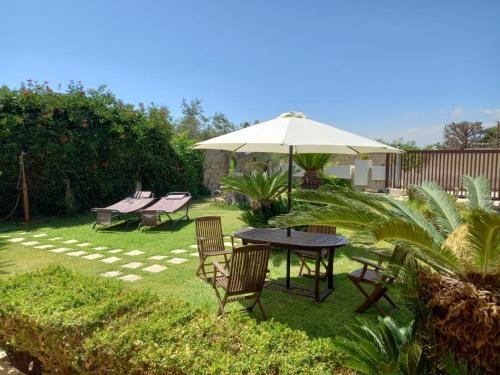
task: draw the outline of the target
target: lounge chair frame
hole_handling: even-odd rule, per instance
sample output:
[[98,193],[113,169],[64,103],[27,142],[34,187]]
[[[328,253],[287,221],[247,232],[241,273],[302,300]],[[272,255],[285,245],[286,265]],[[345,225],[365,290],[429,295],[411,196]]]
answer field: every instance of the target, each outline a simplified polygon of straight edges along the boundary
[[[185,204],[181,206],[173,212],[168,212],[164,210],[153,210],[149,208],[143,209],[139,211],[141,216],[141,222],[137,228],[140,229],[145,226],[154,227],[167,223],[174,225],[181,221],[185,219],[189,221],[189,211],[191,200],[191,194],[188,192],[170,192],[160,199],[167,198],[171,195],[182,195],[189,198]],[[185,209],[184,214],[180,218],[174,219],[170,215],[176,212],[181,210]],[[147,220],[144,216],[149,213],[155,215],[154,219],[148,218]],[[168,217],[168,220],[161,220],[161,215],[164,214]]]
[[[227,313],[225,309],[226,304],[234,302],[250,301],[250,305],[242,310],[252,311],[257,304],[264,320],[267,320],[267,315],[261,301],[261,295],[265,282],[271,248],[269,245],[263,244],[259,245],[248,245],[239,247],[234,249],[230,262],[225,267],[217,261],[213,261],[214,271],[214,275],[212,284],[219,306],[219,316],[224,317]],[[223,289],[224,295],[219,292],[219,288]]]
[[[100,229],[95,227],[99,224],[104,226],[108,226],[112,225],[114,219],[122,220],[125,221],[125,229],[128,230],[129,225],[133,222],[139,220],[138,214],[140,210],[139,208],[136,210],[128,212],[122,212],[118,210],[114,209],[100,208],[94,208],[90,211],[96,214],[96,219],[92,226],[92,229]],[[129,197],[127,198],[154,198],[154,193],[147,191],[137,191]],[[147,204],[150,204],[154,201],[152,201]]]

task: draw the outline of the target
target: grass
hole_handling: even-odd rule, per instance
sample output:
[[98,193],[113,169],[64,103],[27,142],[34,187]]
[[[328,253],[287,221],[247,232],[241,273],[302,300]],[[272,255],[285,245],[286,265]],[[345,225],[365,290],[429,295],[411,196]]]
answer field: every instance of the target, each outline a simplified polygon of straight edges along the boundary
[[[0,223],[0,262],[0,280],[13,274],[30,271],[52,264],[61,264],[81,273],[90,274],[101,274],[108,271],[117,270],[142,276],[141,280],[130,283],[130,287],[153,291],[161,295],[175,296],[198,306],[205,306],[208,313],[217,314],[216,300],[211,285],[194,276],[198,263],[198,258],[188,255],[197,251],[189,246],[195,244],[194,221],[184,221],[173,227],[166,225],[142,231],[135,230],[134,225],[126,232],[123,224],[97,231],[90,229],[93,218],[90,214],[67,218],[43,218],[29,225],[17,223]],[[364,298],[348,279],[347,274],[360,265],[348,259],[353,255],[370,256],[366,249],[372,245],[365,233],[357,233],[339,228],[339,234],[347,237],[351,243],[337,252],[335,262],[335,277],[336,289],[323,303],[315,304],[312,299],[266,289],[263,294],[263,302],[270,318],[296,329],[304,331],[311,337],[332,337],[342,331],[345,323],[352,322],[357,315],[354,311]],[[55,253],[7,241],[15,237],[24,237],[28,241],[38,241],[42,244],[47,244],[123,258],[119,262],[108,264],[95,260],[88,260]],[[191,219],[199,216],[212,215],[222,215],[225,234],[245,226],[239,219],[240,211],[217,206],[208,201],[196,201],[190,211]],[[272,279],[285,279],[285,253],[278,250],[273,252],[269,266]],[[390,313],[397,321],[406,322],[410,314],[404,309],[396,289],[390,291],[401,309]],[[292,257],[292,283],[312,286],[312,280],[297,277],[299,264],[297,257]],[[108,250],[118,248],[128,250],[140,249],[144,254],[132,256],[105,253]],[[148,273],[140,269],[153,264],[161,264],[168,268],[159,273]],[[120,266],[134,261],[145,263],[141,268],[128,270]],[[84,248],[61,242],[70,239],[93,244]],[[183,264],[173,265],[165,261],[174,257],[190,259]],[[375,310],[371,309],[363,316],[373,319],[377,316]],[[168,255],[165,260],[149,260],[152,255]],[[98,251],[92,248],[104,245],[110,249]],[[175,249],[188,250],[181,254],[169,253]],[[37,238],[32,236],[46,232],[46,237]],[[52,237],[63,237],[64,240],[48,241]],[[251,314],[257,319],[261,319],[257,311]]]

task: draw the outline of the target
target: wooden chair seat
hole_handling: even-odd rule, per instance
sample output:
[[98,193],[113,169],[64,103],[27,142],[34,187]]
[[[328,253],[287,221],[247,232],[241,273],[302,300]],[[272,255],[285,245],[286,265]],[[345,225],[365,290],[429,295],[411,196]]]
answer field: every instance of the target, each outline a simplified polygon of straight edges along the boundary
[[363,272],[363,268],[361,268],[355,270],[348,275],[351,277],[360,279],[358,278],[362,277],[363,282],[372,283],[376,283],[380,281],[381,281],[382,277],[379,272],[375,270],[367,269],[364,275],[362,276],[361,276]]
[[[297,256],[309,259],[316,259],[318,255],[318,252],[314,251],[304,250],[296,250],[295,253]],[[320,252],[321,259],[322,258],[324,258],[328,256],[328,250],[324,249]]]

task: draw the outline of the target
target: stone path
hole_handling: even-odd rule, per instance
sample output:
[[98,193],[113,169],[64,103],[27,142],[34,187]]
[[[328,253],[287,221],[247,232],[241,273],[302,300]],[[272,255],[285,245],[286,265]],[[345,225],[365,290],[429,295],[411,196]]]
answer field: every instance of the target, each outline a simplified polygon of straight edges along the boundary
[[132,262],[121,266],[122,267],[124,268],[128,268],[133,269],[138,268],[144,265],[144,263],[138,262]]
[[98,259],[104,257],[104,255],[100,254],[90,254],[82,257],[89,260],[93,260]]
[[32,246],[40,244],[40,242],[36,241],[30,241],[26,242],[22,242],[21,245],[28,246]]
[[133,250],[131,251],[130,251],[126,253],[123,254],[126,255],[131,256],[135,256],[139,255],[144,254],[144,252],[139,250]]
[[110,258],[102,259],[101,262],[108,263],[110,264],[118,261],[122,259],[123,258],[113,257],[108,257]]
[[109,250],[108,253],[113,253],[111,254],[119,253],[123,251],[122,249],[116,249],[112,250]]
[[174,249],[176,250],[172,250],[171,253],[178,254],[187,252],[185,251],[187,250],[180,249]]
[[52,252],[56,253],[60,253],[65,252],[70,250],[72,249],[62,247],[60,248],[58,248],[50,250]]
[[162,260],[168,257],[169,256],[160,255],[157,255],[149,257],[149,259],[154,260]]
[[168,263],[175,264],[180,264],[188,261],[188,259],[182,258],[174,258],[167,260]]
[[19,237],[17,238],[9,239],[8,241],[13,243],[20,242],[25,240],[25,238]]
[[122,280],[131,282],[136,281],[141,279],[142,277],[137,275],[131,274],[129,274],[118,278]]
[[144,268],[143,271],[154,273],[156,273],[164,271],[167,267],[161,265],[155,264],[154,265]]
[[82,255],[87,254],[85,251],[76,251],[74,252],[66,253],[66,255],[76,257],[78,257]]

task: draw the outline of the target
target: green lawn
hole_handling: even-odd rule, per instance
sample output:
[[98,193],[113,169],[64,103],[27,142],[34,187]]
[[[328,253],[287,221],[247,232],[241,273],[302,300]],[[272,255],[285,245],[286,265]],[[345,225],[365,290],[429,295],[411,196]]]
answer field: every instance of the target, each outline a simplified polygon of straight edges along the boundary
[[[194,275],[199,259],[191,254],[198,250],[188,247],[194,244],[194,222],[182,222],[173,227],[167,225],[141,231],[136,230],[134,225],[126,232],[123,225],[97,231],[91,230],[92,216],[84,215],[76,217],[39,219],[34,224],[0,223],[0,279],[16,273],[29,271],[52,264],[58,263],[82,273],[97,274],[114,271],[141,276],[140,280],[129,283],[130,287],[150,290],[162,295],[171,295],[188,301],[197,306],[205,306],[210,313],[216,314],[217,306],[212,287]],[[337,289],[322,304],[315,304],[312,299],[266,289],[263,294],[263,302],[270,318],[296,329],[302,330],[312,337],[332,337],[343,329],[344,324],[352,321],[357,314],[352,311],[363,301],[362,296],[347,278],[347,273],[360,266],[348,258],[352,255],[360,255],[371,258],[365,250],[372,245],[367,237],[360,233],[340,229],[339,234],[348,237],[351,243],[336,254],[335,265],[335,280]],[[207,215],[222,215],[225,233],[229,233],[245,225],[238,219],[240,211],[222,208],[207,201],[197,201],[190,211],[191,218]],[[66,253],[80,250],[90,254],[101,254],[107,257],[115,256],[123,259],[111,264],[103,263],[100,259],[90,260],[49,251],[60,247],[71,248]],[[285,274],[285,253],[280,251],[274,251],[269,265],[272,279],[283,279]],[[311,285],[312,280],[297,277],[298,267],[297,257],[293,257],[292,282]],[[410,315],[403,308],[390,313],[398,321],[406,321]],[[168,268],[158,273],[149,273],[141,269],[158,263]],[[19,237],[26,239],[22,242],[37,241],[41,243],[30,247],[9,240]],[[62,242],[73,239],[80,243],[87,242],[92,244],[83,248]],[[144,263],[138,269],[126,269],[121,266],[131,262]],[[181,264],[171,264],[167,261],[173,258],[184,258],[189,260]],[[141,250],[143,254],[134,256],[122,255],[130,250]],[[164,260],[152,260],[148,258],[155,255],[166,255]],[[372,319],[377,316],[373,309],[363,315]],[[35,249],[40,245],[54,245],[49,249]],[[123,249],[121,253],[111,254],[106,252],[115,249]],[[395,290],[391,290],[396,302],[401,302]],[[170,253],[177,248],[187,252],[176,254]],[[254,318],[260,319],[259,312],[253,312]],[[94,250],[99,246],[106,246],[106,250]],[[32,237],[39,234],[47,234],[42,237]],[[63,238],[51,241],[55,237]]]

